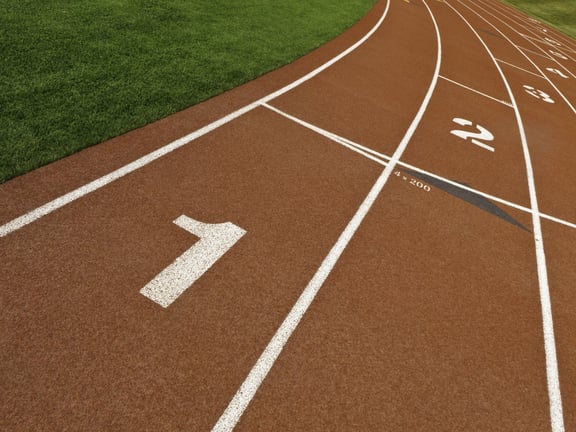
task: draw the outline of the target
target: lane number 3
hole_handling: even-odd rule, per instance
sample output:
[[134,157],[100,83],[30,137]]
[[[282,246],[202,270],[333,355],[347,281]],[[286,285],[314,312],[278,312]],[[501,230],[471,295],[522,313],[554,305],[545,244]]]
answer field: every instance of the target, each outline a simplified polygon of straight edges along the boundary
[[453,118],[453,122],[461,126],[473,126],[475,131],[455,129],[450,131],[450,133],[464,140],[470,139],[470,142],[480,147],[493,152],[496,150],[491,146],[485,143],[485,141],[494,141],[494,135],[488,130],[482,126],[478,125],[474,125],[472,121],[466,119],[460,118]]
[[534,97],[538,99],[540,99],[547,103],[555,103],[551,96],[546,93],[543,91],[527,85],[523,85],[523,87],[527,93]]
[[200,238],[196,243],[161,272],[140,291],[141,294],[163,307],[167,308],[186,290],[209,269],[247,232],[230,222],[219,224],[209,224],[200,222],[183,215],[174,220],[175,224]]

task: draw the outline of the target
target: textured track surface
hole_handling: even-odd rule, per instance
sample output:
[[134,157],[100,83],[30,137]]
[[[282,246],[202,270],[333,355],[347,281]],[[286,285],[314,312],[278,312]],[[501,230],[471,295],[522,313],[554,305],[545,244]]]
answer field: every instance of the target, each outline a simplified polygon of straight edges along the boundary
[[[0,429],[14,431],[108,430],[161,431],[324,431],[328,430],[447,431],[576,431],[576,175],[576,42],[494,0],[382,0],[359,24],[340,37],[297,62],[207,102],[6,183],[0,186],[0,305]],[[161,306],[139,292],[154,279],[161,294],[182,283],[185,292]],[[224,221],[241,228],[228,237]],[[188,267],[196,280],[185,283]],[[212,262],[204,251],[214,251]]]

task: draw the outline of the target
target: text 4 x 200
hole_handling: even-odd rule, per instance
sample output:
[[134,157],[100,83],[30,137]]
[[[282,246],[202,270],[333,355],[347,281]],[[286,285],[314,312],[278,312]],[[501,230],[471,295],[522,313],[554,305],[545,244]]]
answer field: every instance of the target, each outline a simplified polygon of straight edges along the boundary
[[427,192],[431,190],[430,186],[425,184],[418,180],[413,178],[410,178],[404,175],[399,171],[394,171],[394,175],[404,180],[404,181],[408,181],[409,180],[411,185],[413,185]]

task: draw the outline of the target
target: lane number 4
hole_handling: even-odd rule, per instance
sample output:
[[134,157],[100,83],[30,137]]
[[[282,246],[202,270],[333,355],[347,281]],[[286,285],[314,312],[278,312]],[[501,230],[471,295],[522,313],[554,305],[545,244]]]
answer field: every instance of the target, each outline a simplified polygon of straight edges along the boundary
[[555,103],[553,99],[548,94],[543,91],[527,85],[523,85],[523,87],[528,94],[547,103]]
[[470,140],[470,142],[480,147],[493,152],[496,150],[491,146],[485,143],[494,140],[494,135],[488,130],[482,126],[478,125],[474,125],[472,121],[466,119],[460,118],[453,118],[453,122],[461,126],[472,126],[475,131],[455,129],[450,131],[450,133],[464,140]]
[[169,306],[186,290],[209,269],[247,232],[230,222],[219,224],[209,224],[200,222],[183,215],[174,220],[175,224],[200,238],[197,242],[161,272],[140,291],[141,294],[165,308]]
[[553,73],[558,75],[563,78],[568,79],[569,77],[559,70],[554,68],[547,68],[545,69]]

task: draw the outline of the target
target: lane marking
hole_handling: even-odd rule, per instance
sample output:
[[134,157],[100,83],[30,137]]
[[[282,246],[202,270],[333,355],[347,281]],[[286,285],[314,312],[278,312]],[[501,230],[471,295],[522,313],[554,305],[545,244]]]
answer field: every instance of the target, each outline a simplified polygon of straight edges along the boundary
[[371,155],[363,146],[358,145],[340,136],[325,130],[319,127],[291,115],[271,105],[264,103],[262,106],[294,122],[319,134],[348,148],[349,149],[364,156],[365,157],[378,163],[381,163],[380,159]]
[[181,255],[144,287],[140,290],[141,294],[165,308],[169,306],[209,269],[230,249],[234,246],[239,239],[243,237],[246,231],[230,222],[215,224],[203,223],[183,215],[172,222],[199,238],[195,244]]
[[[377,163],[383,166],[387,166],[391,157],[331,132],[327,131],[268,104],[262,104],[267,108],[290,120],[295,122],[357,153],[362,155],[368,159]],[[414,166],[402,161],[398,161],[398,165],[408,169],[428,176],[488,199],[511,207],[526,213],[532,213],[531,209],[496,196],[467,186],[418,167]],[[576,230],[576,224],[544,213],[540,213],[541,217]]]
[[548,67],[548,68],[545,69],[550,72],[560,76],[561,77],[565,79],[569,79],[570,78],[566,75],[562,73],[563,72],[557,69]]
[[234,120],[258,107],[264,102],[270,101],[288,92],[314,77],[345,57],[367,41],[381,25],[386,15],[386,10],[377,22],[361,39],[339,54],[302,77],[276,91],[269,94],[193,132],[170,143],[130,163],[57,198],[6,223],[0,227],[0,238],[18,230],[31,223],[107,185],[112,182],[121,178],[176,150]]
[[232,431],[271,369],[292,334],[300,322],[330,273],[377,198],[401,157],[420,122],[428,106],[437,83],[440,69],[442,50],[439,30],[433,14],[425,0],[422,0],[432,19],[437,39],[437,55],[435,71],[430,85],[423,101],[417,113],[385,169],[380,175],[354,216],[348,224],[295,304],[270,341],[243,383],[212,430],[212,432]]
[[440,78],[441,78],[454,84],[473,92],[478,94],[495,101],[505,105],[509,107],[513,106],[508,102],[496,98],[474,89],[463,84],[450,79],[445,77],[441,75]]
[[[564,419],[559,377],[550,293],[539,210],[534,179],[532,164],[523,123],[515,98],[509,83],[500,66],[489,48],[467,20],[451,5],[447,3],[449,7],[462,18],[483,45],[491,57],[499,72],[507,90],[514,109],[522,144],[526,168],[530,199],[537,268],[539,285],[545,353],[550,416],[552,432],[564,432]],[[506,38],[508,42],[514,45],[503,33],[478,13],[458,0],[460,4],[464,6],[490,25]]]
[[[576,115],[576,109],[566,97],[534,61],[527,55],[522,50],[518,45],[514,44],[508,36],[507,36],[493,24],[469,6],[464,4],[459,0],[457,1],[473,12],[493,28],[500,34],[528,60],[538,71],[543,77],[554,89],[564,101],[572,111]],[[496,19],[501,22],[515,32],[518,33],[516,30],[490,12],[480,6],[476,6]],[[574,76],[571,72],[553,57],[544,57],[555,62],[570,74]],[[539,49],[541,49],[538,46],[528,40],[531,43]]]
[[551,104],[555,103],[551,96],[545,92],[528,85],[523,85],[525,92],[534,97],[547,103]]
[[[547,42],[541,39],[542,34],[537,32],[521,24],[518,24],[523,27],[533,34],[537,35],[536,37],[532,37],[521,32],[516,28],[509,24],[492,13],[483,9],[501,22],[517,34],[526,39],[539,50],[544,53],[548,54],[543,48],[533,41],[535,40],[541,43],[557,47],[559,43],[563,50],[567,50],[573,53],[576,52],[566,44],[560,44],[560,42],[550,38],[546,29],[540,28],[540,32],[544,32],[545,37],[543,38],[549,42]],[[488,4],[485,2],[480,2],[497,13],[504,16],[513,22],[515,21],[501,11],[499,11],[492,5]],[[563,65],[556,60],[552,58],[555,62],[561,66],[576,79],[576,76]],[[569,55],[571,60],[573,60]]]
[[[485,6],[489,8],[503,16],[507,19],[512,23],[538,36],[542,36],[541,33],[548,34],[548,29],[544,28],[544,23],[537,20],[533,20],[519,14],[510,14],[495,5],[486,2],[482,2]],[[524,35],[518,30],[510,25],[507,25],[512,29],[519,34]],[[533,29],[535,28],[539,31],[539,33]]]
[[544,38],[544,40],[540,39],[540,38],[521,33],[514,29],[512,30],[514,30],[520,35],[525,38],[532,40],[530,41],[541,43],[545,45],[559,49],[568,51],[574,53],[576,53],[576,51],[575,51],[568,47],[558,42],[551,38],[547,37]]
[[540,78],[545,79],[544,76],[540,75],[522,68],[518,66],[514,65],[503,60],[497,59],[495,60],[499,62],[515,68],[519,70],[523,71],[532,75]]
[[549,55],[541,53],[539,53],[531,49],[520,46],[516,46],[517,45],[513,44],[520,50],[528,52],[546,59],[548,60],[552,60],[553,59]]
[[473,126],[476,130],[475,132],[463,130],[451,130],[450,133],[462,139],[467,140],[471,138],[470,142],[480,147],[492,152],[496,152],[495,151],[494,147],[490,146],[482,141],[494,141],[494,135],[488,130],[482,126],[478,125],[474,125],[472,121],[466,119],[455,117],[457,118],[453,118],[453,122],[461,126]]

